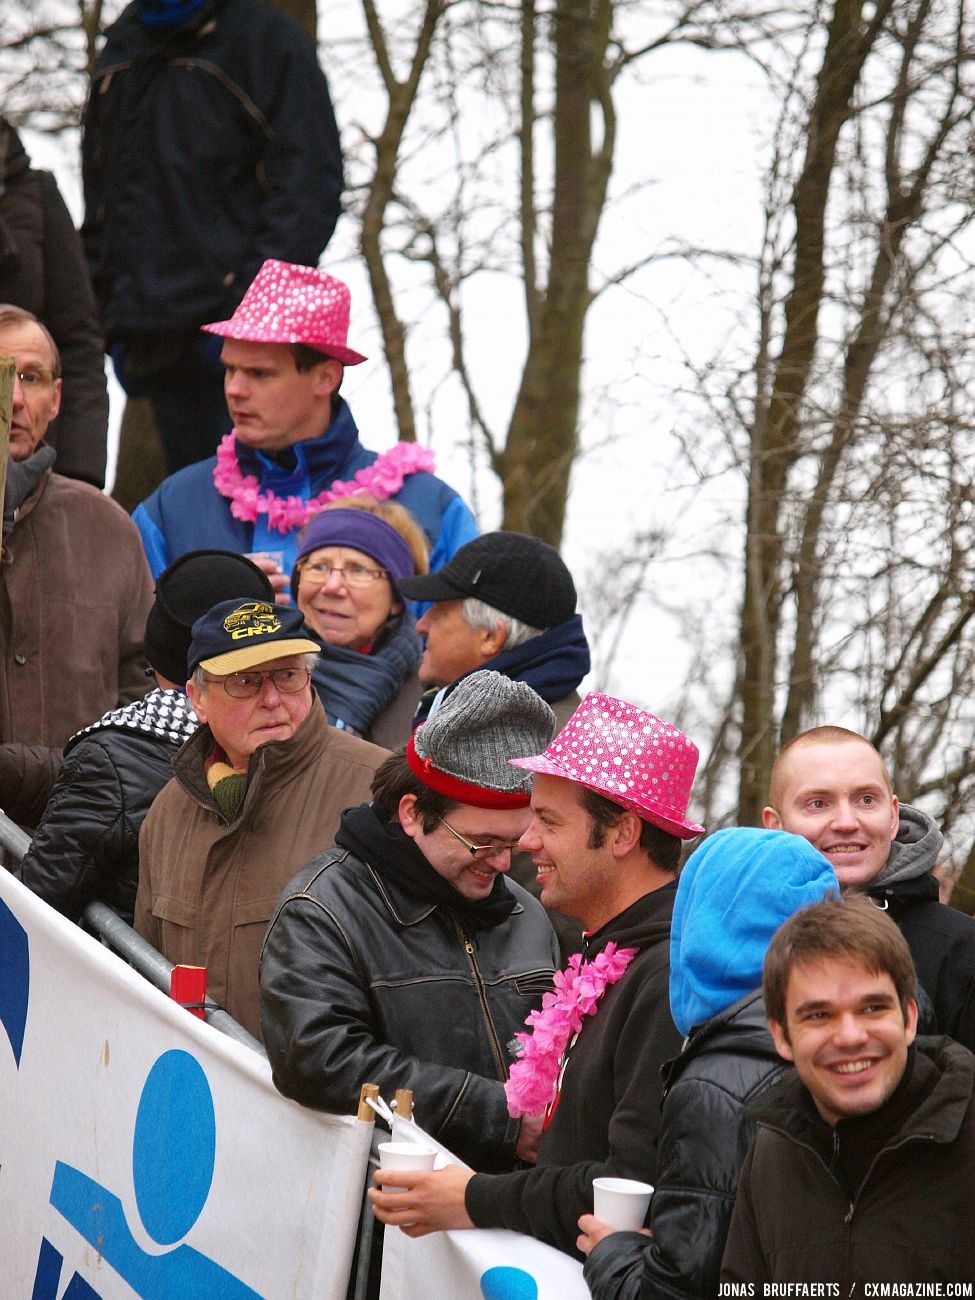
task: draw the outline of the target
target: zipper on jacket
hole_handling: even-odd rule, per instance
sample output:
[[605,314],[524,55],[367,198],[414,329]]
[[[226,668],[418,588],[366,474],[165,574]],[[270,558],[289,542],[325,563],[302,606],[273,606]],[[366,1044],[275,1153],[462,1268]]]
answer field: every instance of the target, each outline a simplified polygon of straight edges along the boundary
[[452,918],[462,940],[474,981],[499,1074],[499,1078],[504,1081],[508,1074],[502,1049],[487,1001],[484,982],[476,962],[474,945],[464,932],[456,917],[452,913]]

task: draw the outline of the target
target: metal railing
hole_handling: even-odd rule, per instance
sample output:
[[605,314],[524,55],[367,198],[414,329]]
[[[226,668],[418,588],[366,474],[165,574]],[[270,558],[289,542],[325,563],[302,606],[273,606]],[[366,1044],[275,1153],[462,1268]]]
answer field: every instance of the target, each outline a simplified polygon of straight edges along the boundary
[[[94,900],[83,909],[82,918],[86,927],[155,986],[169,995],[172,964],[105,904]],[[205,1020],[226,1035],[263,1055],[263,1046],[254,1036],[217,1004],[208,1001],[205,1007]],[[0,811],[0,846],[13,855],[19,863],[23,859],[31,843],[30,837],[5,814]]]
[[[168,995],[173,965],[104,903],[95,901],[88,904],[81,915],[85,926],[156,987]],[[360,1218],[357,1246],[348,1293],[349,1300],[364,1300],[377,1284],[375,1249],[373,1244],[375,1219],[364,1190]],[[264,1056],[263,1044],[222,1008],[208,1000],[205,1007],[206,1022],[226,1035]],[[0,848],[10,853],[18,862],[22,861],[31,843],[30,837],[0,810]],[[374,1131],[369,1168],[378,1167],[378,1142],[385,1139],[382,1133]]]

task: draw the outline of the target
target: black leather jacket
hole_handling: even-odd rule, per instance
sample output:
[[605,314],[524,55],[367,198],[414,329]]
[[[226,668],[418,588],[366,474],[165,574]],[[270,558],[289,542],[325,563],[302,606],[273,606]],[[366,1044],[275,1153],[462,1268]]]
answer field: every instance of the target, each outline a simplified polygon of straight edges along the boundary
[[551,983],[559,949],[542,907],[517,885],[507,882],[519,903],[503,924],[468,936],[451,908],[421,899],[341,848],[319,855],[287,886],[268,931],[261,958],[262,1033],[277,1087],[285,1095],[308,1106],[337,1113],[355,1112],[362,1083],[377,1083],[388,1100],[399,1087],[414,1089],[416,1121],[477,1170],[510,1169],[520,1124],[508,1115],[503,1085],[511,1059],[508,1045]]
[[634,1233],[613,1233],[593,1249],[585,1266],[585,1278],[595,1300],[689,1300],[712,1300],[718,1293],[720,1268],[741,1169],[757,1126],[745,1113],[745,1104],[781,1078],[789,1066],[776,1054],[767,1026],[761,990],[757,990],[691,1032],[683,1052],[665,1068],[665,1094],[658,1145],[658,1174],[649,1223],[653,1240]]
[[71,920],[76,920],[91,900],[103,901],[131,925],[138,880],[138,839],[141,825],[155,797],[173,775],[172,762],[182,743],[196,730],[197,722],[181,691],[154,689],[143,699],[106,714],[97,723],[72,737],[66,746],[63,766],[21,868],[21,879],[34,892]]

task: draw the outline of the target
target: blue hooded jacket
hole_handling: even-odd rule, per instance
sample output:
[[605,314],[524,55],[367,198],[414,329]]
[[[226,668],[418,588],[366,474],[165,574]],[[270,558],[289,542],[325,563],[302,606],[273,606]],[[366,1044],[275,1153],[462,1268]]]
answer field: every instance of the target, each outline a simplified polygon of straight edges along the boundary
[[709,837],[689,858],[679,877],[671,931],[670,1003],[674,1022],[683,1034],[721,1012],[761,985],[763,960],[771,938],[780,925],[802,907],[839,894],[839,885],[829,861],[804,838],[782,831],[731,827]]

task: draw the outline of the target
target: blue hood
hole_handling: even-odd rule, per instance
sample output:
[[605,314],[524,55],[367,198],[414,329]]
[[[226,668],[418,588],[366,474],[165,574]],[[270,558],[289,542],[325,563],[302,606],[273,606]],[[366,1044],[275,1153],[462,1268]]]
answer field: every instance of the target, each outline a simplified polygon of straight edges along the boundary
[[805,839],[787,832],[733,827],[717,832],[693,853],[681,872],[674,908],[671,936],[670,1002],[673,1019],[682,1034],[726,1009],[761,984],[763,960],[770,940],[779,926],[800,908],[840,892],[837,880],[829,861]]

